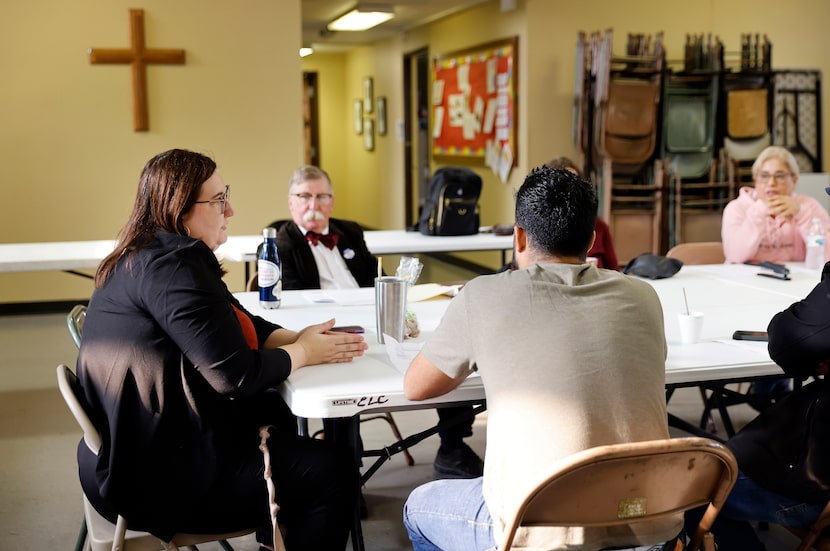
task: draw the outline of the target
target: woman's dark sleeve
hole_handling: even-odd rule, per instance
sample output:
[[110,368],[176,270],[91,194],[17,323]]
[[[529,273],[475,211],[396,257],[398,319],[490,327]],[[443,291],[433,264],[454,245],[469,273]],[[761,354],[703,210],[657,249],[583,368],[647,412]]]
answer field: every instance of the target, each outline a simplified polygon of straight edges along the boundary
[[[287,378],[291,371],[290,355],[282,349],[254,350],[249,347],[232,306],[233,301],[222,279],[213,253],[204,244],[180,249],[158,260],[142,276],[143,297],[148,309],[164,331],[211,386],[221,394],[236,396],[249,396],[278,385]],[[254,321],[258,336],[260,331],[268,331],[268,321]]]
[[830,280],[827,276],[826,266],[821,281],[810,293],[807,297],[774,316],[768,327],[769,340],[768,349],[770,356],[788,375],[799,379],[803,379],[813,375],[819,363],[830,359]]

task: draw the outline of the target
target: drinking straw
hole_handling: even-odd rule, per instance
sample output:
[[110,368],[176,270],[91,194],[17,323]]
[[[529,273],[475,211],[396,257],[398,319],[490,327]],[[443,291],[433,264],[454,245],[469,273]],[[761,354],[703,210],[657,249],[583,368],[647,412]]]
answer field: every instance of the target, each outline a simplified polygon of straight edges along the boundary
[[378,256],[380,257],[377,257],[377,277],[380,278],[382,277],[382,257]]
[[690,312],[687,298],[685,286],[683,289],[683,294],[686,311],[686,315],[689,316],[690,314]]

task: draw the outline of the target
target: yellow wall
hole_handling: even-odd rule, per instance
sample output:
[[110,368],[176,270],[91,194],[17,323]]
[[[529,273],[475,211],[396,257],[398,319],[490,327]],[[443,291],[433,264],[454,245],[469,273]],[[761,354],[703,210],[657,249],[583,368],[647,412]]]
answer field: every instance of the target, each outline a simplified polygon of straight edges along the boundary
[[[127,1],[80,0],[76,2],[9,0],[0,23],[0,61],[4,77],[0,92],[0,160],[4,169],[5,216],[0,217],[0,242],[113,238],[128,214],[141,165],[154,153],[170,147],[186,147],[214,153],[223,175],[233,186],[234,217],[230,230],[234,234],[257,233],[264,223],[287,215],[285,188],[289,174],[301,161],[301,69],[319,72],[322,166],[331,173],[337,190],[336,215],[382,229],[401,229],[404,224],[404,144],[397,138],[396,125],[403,117],[402,56],[427,46],[432,57],[502,38],[518,36],[518,164],[505,186],[483,166],[482,224],[512,222],[512,194],[528,170],[556,155],[575,155],[571,132],[576,32],[615,29],[615,52],[622,51],[626,33],[664,31],[668,58],[680,58],[686,32],[719,34],[729,52],[738,49],[741,32],[766,32],[773,44],[773,67],[830,70],[830,35],[826,28],[830,7],[824,0],[797,0],[781,5],[760,5],[752,0],[706,0],[692,4],[659,0],[555,2],[551,0],[517,0],[517,9],[502,14],[499,0],[492,1],[386,41],[344,53],[315,54],[301,62],[296,54],[300,39],[300,0],[244,0],[234,3],[149,0],[145,4],[148,46],[186,48],[188,57],[185,67],[154,67],[149,69],[151,132],[133,133],[129,70],[124,67],[89,66],[86,48],[128,46]],[[45,273],[20,276],[0,274],[0,302],[85,298],[91,290],[88,284],[70,275]],[[388,136],[375,138],[375,151],[364,151],[362,138],[353,132],[352,103],[362,96],[363,77],[373,76],[375,96],[387,96]],[[231,289],[237,291],[242,279],[240,266],[229,265]],[[829,92],[825,86],[823,128],[827,127]],[[500,260],[496,255],[474,256],[492,266]],[[825,135],[824,159],[830,163],[830,147]]]
[[[128,10],[137,3],[124,0],[37,0],[10,0],[4,3],[0,26],[0,66],[3,76],[0,90],[0,164],[3,168],[4,215],[0,219],[0,242],[62,241],[114,238],[129,214],[142,165],[154,154],[174,146],[211,153],[231,188],[236,215],[228,226],[233,234],[258,233],[263,225],[288,211],[282,194],[275,193],[275,182],[282,182],[302,160],[301,65],[297,52],[300,40],[299,0],[242,0],[234,2],[144,0],[140,5],[145,11],[146,43],[149,48],[185,48],[186,66],[151,66],[148,70],[150,132],[133,132],[131,78],[129,66],[89,65],[87,48],[127,48],[129,44]],[[20,275],[0,274],[0,303],[83,298],[90,296],[91,284],[79,277],[53,272]],[[242,276],[230,277],[230,282],[241,282]]]

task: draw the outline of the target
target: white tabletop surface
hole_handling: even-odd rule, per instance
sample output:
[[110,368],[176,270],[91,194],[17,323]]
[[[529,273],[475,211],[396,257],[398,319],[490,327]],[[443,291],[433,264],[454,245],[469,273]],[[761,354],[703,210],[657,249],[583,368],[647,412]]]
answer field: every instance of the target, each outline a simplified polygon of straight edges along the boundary
[[[736,329],[765,330],[772,316],[808,294],[819,280],[820,273],[792,265],[792,281],[783,281],[757,276],[759,268],[740,265],[716,265],[710,266],[686,266],[674,277],[656,281],[645,280],[655,288],[663,305],[668,354],[666,365],[667,385],[681,385],[778,374],[782,371],[770,360],[765,343],[732,340],[731,335]],[[436,404],[480,400],[484,398],[484,390],[478,377],[470,378],[450,394],[422,402],[410,402],[403,397],[401,372],[394,367],[383,345],[377,344],[371,289],[364,289],[366,299],[362,305],[351,297],[332,303],[310,303],[308,292],[283,292],[283,306],[278,310],[264,310],[259,307],[257,293],[240,293],[236,295],[250,311],[292,329],[297,329],[334,317],[338,325],[363,325],[370,348],[366,356],[347,364],[313,366],[297,370],[281,388],[281,392],[294,413],[301,417],[314,418],[349,416],[362,412],[432,407]],[[705,316],[701,343],[680,345],[677,314],[685,309],[682,290],[685,289],[690,309],[703,312]],[[418,317],[422,333],[413,343],[422,342],[437,326],[450,298],[410,303],[410,308]]]
[[[427,236],[420,233],[401,230],[379,230],[364,232],[365,241],[370,251],[375,255],[398,254],[500,250],[513,250],[513,235],[498,235],[491,233],[482,233],[466,236]],[[216,250],[219,257],[230,261],[247,262],[256,260],[256,251],[263,238],[258,235],[229,236],[228,241]]]

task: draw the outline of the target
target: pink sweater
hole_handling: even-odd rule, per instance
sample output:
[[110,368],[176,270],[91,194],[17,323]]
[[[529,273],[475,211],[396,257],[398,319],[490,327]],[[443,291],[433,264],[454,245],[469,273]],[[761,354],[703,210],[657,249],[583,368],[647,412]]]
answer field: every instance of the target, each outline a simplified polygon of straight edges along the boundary
[[791,219],[772,217],[764,203],[757,198],[754,188],[742,187],[737,198],[729,202],[724,210],[722,220],[722,239],[725,258],[727,263],[742,263],[747,261],[800,262],[805,260],[806,250],[806,240],[813,217],[817,217],[822,220],[825,230],[825,261],[830,260],[830,217],[821,204],[812,197],[796,194],[792,196],[801,206],[797,215]]

